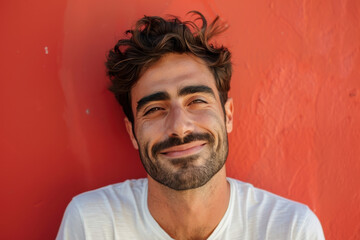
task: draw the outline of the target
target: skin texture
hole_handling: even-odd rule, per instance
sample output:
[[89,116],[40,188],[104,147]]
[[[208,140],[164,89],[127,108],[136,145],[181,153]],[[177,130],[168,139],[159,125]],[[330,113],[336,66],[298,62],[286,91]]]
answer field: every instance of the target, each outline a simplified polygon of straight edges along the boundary
[[150,212],[154,218],[169,235],[177,239],[203,239],[209,236],[220,221],[227,208],[229,197],[229,188],[226,178],[225,163],[228,151],[227,134],[232,131],[233,102],[230,98],[222,107],[213,76],[202,60],[187,54],[167,54],[145,72],[131,90],[132,104],[132,109],[134,113],[134,132],[130,122],[125,118],[126,127],[134,147],[138,149],[144,166],[148,174],[149,183],[148,196],[148,204]]

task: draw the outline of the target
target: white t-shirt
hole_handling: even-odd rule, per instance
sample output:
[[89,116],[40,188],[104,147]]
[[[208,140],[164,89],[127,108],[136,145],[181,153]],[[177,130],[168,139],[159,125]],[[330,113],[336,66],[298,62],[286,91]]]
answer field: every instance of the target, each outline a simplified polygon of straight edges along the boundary
[[[71,201],[66,210],[56,240],[63,240],[85,239],[89,240],[136,239],[157,239],[168,240],[172,239],[159,225],[151,215],[147,206],[147,195],[148,183],[146,178],[137,180],[129,180],[78,195]],[[323,232],[319,221],[312,211],[305,205],[286,199],[263,190],[258,189],[249,184],[230,178],[226,178],[230,184],[230,199],[228,209],[220,222],[208,239],[213,240],[217,239],[222,240],[228,239],[257,240],[269,239],[273,240],[292,239],[304,240],[309,239],[313,240],[324,239]]]

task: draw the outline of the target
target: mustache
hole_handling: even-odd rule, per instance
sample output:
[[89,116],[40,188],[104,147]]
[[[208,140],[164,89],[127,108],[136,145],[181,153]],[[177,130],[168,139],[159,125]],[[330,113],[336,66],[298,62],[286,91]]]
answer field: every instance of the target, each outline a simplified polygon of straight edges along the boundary
[[151,151],[152,155],[152,156],[156,156],[158,153],[164,149],[171,147],[188,143],[195,141],[203,140],[209,142],[210,144],[214,143],[214,138],[211,134],[207,133],[192,133],[182,138],[174,137],[170,137],[167,139],[161,142],[157,143],[153,146]]

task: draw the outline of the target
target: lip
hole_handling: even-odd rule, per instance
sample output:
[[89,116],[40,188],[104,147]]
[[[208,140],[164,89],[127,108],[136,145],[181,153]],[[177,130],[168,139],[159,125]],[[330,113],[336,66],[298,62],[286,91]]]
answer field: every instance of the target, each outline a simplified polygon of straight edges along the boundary
[[190,143],[174,146],[163,150],[159,153],[167,157],[172,158],[177,158],[189,156],[197,153],[200,152],[205,145],[207,143],[204,141],[195,141]]

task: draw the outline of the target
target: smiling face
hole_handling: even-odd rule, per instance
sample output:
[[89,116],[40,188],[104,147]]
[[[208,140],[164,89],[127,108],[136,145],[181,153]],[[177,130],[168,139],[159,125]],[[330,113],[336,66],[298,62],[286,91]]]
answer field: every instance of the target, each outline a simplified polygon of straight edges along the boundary
[[213,75],[202,60],[191,55],[185,54],[168,54],[146,70],[131,90],[132,108],[134,115],[134,133],[130,122],[126,121],[127,129],[133,144],[139,151],[140,157],[146,171],[154,180],[175,190],[185,190],[199,187],[205,184],[223,167],[226,160],[228,151],[227,133],[232,131],[232,116],[233,108],[231,98],[222,107]]

